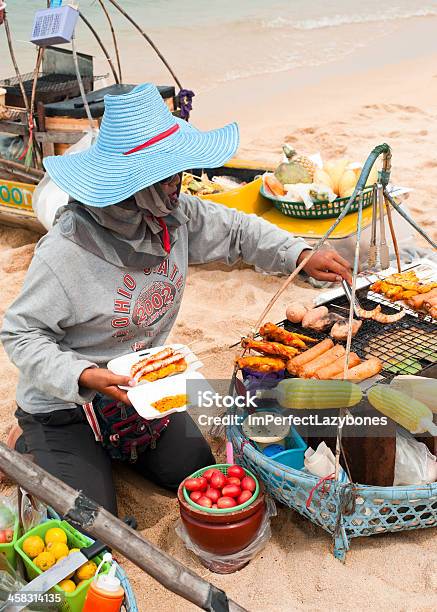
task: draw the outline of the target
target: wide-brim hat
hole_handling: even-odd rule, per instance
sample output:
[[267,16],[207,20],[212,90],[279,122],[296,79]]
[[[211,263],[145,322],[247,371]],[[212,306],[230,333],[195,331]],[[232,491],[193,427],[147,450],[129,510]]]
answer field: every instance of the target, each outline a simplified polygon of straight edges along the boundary
[[98,136],[95,143],[87,151],[61,156],[51,156],[44,159],[44,165],[50,177],[61,189],[80,202],[89,206],[102,207],[118,203],[144,188],[188,169],[220,167],[236,153],[239,142],[238,125],[233,123],[221,128],[205,132],[198,130],[185,121],[173,116],[155,86],[149,82],[136,87],[129,93],[114,96],[105,95],[105,110]]

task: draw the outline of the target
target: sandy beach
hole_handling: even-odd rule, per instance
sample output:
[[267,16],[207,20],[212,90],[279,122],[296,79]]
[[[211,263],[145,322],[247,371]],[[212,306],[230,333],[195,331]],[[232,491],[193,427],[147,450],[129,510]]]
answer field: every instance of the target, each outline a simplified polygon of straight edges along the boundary
[[[407,204],[417,220],[436,240],[437,184],[437,48],[431,53],[427,38],[435,29],[437,18],[410,25],[416,40],[423,39],[413,53],[384,58],[378,46],[389,48],[390,37],[380,40],[370,49],[360,48],[329,68],[315,67],[306,75],[300,70],[236,80],[198,94],[192,120],[201,128],[214,127],[229,120],[237,120],[242,130],[240,158],[278,161],[282,143],[289,142],[301,153],[320,152],[324,158],[348,157],[352,160],[364,160],[374,145],[387,141],[393,148],[393,181],[413,189]],[[437,533],[435,529],[399,533],[353,540],[345,566],[333,558],[329,536],[290,510],[281,507],[272,522],[273,537],[263,552],[243,570],[234,575],[222,576],[209,573],[191,553],[187,552],[173,530],[179,515],[176,497],[141,479],[127,468],[117,469],[116,478],[121,515],[132,514],[138,518],[140,532],[153,543],[225,591],[236,601],[251,611],[282,612],[293,610],[322,611],[382,609],[407,612],[431,612],[437,609]],[[240,264],[231,269],[218,264],[191,268],[179,317],[171,335],[171,341],[193,342],[192,349],[206,355],[204,373],[211,378],[229,377],[232,369],[232,355],[227,347],[253,324],[281,281],[278,277],[264,275]],[[38,237],[28,231],[1,227],[0,232],[0,316],[19,292]],[[135,589],[140,611],[158,609],[162,612],[194,610],[193,606],[166,590],[127,561],[124,566]],[[0,438],[4,440],[13,422],[16,371],[0,347]],[[299,279],[279,301],[271,315],[272,321],[283,318],[286,304],[298,295],[312,297],[316,291]],[[390,35],[399,47],[405,35],[405,26]]]

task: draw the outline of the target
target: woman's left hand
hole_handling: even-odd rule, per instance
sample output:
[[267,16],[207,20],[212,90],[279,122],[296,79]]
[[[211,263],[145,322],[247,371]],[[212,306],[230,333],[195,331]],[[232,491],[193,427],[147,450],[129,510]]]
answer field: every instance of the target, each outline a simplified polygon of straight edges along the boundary
[[[322,249],[315,253],[303,268],[308,275],[318,280],[334,282],[340,282],[343,278],[350,283],[352,282],[351,269],[350,265],[344,258],[339,255],[335,249]],[[297,266],[309,255],[310,249],[303,250],[297,260]]]

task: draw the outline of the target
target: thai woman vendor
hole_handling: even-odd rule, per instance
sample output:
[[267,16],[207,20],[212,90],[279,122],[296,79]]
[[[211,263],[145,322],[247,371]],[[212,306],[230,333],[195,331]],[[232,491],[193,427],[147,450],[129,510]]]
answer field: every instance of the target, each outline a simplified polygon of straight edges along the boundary
[[[125,391],[117,387],[133,384],[129,377],[112,374],[106,367],[108,360],[135,350],[164,344],[178,314],[189,264],[222,261],[231,264],[241,259],[266,271],[288,274],[310,248],[304,241],[257,217],[179,193],[180,172],[195,167],[219,167],[235,154],[238,144],[238,127],[234,124],[208,132],[201,132],[172,115],[153,84],[144,84],[121,96],[105,96],[105,112],[98,139],[88,151],[71,155],[45,158],[45,166],[52,180],[71,197],[68,205],[58,212],[56,225],[39,241],[20,294],[6,313],[1,338],[9,357],[19,370],[16,417],[23,432],[16,446],[20,451],[30,453],[37,464],[116,514],[117,508],[111,469],[112,458],[131,461],[133,469],[167,489],[176,489],[184,476],[215,462],[208,444],[186,411],[144,424],[130,405]],[[349,278],[349,264],[333,250],[326,250],[310,259],[304,271],[322,281]],[[106,429],[131,416],[139,421],[138,437],[125,445],[109,445]]]

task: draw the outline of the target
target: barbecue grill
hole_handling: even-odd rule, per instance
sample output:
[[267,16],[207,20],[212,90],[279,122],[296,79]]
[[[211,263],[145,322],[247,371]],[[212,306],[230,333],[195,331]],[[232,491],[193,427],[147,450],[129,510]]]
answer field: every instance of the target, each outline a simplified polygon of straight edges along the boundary
[[[418,375],[425,367],[437,362],[437,327],[430,317],[408,311],[404,318],[394,323],[384,325],[370,319],[364,321],[356,336],[352,340],[351,350],[361,358],[377,357],[383,362],[383,368],[380,374],[383,378],[380,382],[389,382],[394,376],[403,374]],[[363,288],[356,293],[363,308],[371,311],[378,302],[383,313],[388,314],[399,312],[400,308],[378,294]],[[330,310],[348,316],[349,304],[347,297],[343,295],[324,304]],[[301,326],[285,320],[280,324],[289,331],[299,333],[308,333],[319,340],[329,337],[329,332],[311,332],[303,330]]]

